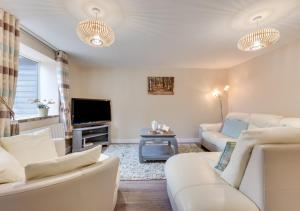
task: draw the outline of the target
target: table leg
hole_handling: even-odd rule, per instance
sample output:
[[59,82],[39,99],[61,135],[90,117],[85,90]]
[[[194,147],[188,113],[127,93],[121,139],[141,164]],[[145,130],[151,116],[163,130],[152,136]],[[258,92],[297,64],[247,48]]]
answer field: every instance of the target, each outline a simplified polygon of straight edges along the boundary
[[144,163],[144,161],[142,153],[142,149],[144,144],[144,140],[142,139],[141,138],[139,145],[139,161],[140,163]]
[[174,147],[175,153],[176,154],[178,154],[178,143],[175,137],[172,141]]

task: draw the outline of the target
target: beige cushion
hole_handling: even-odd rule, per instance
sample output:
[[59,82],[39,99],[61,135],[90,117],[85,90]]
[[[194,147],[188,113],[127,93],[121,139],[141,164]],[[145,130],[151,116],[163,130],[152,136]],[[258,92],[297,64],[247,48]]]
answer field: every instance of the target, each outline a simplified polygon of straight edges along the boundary
[[22,180],[24,180],[24,169],[16,159],[1,147],[0,148],[0,184],[5,183],[14,182]]
[[254,113],[250,115],[249,129],[263,128],[272,127],[278,127],[280,126],[280,122],[283,117],[282,116],[266,114],[258,114]]
[[300,118],[282,118],[280,122],[281,126],[287,127],[291,127],[300,128]]
[[30,164],[25,167],[25,171],[26,179],[27,180],[42,178],[50,176],[58,175],[63,173],[71,171],[75,169],[79,168],[93,164],[97,162],[100,156],[101,152],[101,146],[97,146],[89,150],[84,151],[70,154],[50,160]]
[[42,161],[56,158],[57,154],[54,142],[50,138],[49,128],[35,133],[15,136],[2,138],[1,137],[0,142],[4,149],[14,156],[20,163],[24,167],[29,164]]
[[226,168],[221,175],[223,179],[233,186],[237,188],[239,187],[242,179],[250,157],[252,150],[255,145],[266,144],[291,144],[300,143],[300,129],[296,128],[276,127],[278,128],[264,128],[253,130],[244,131],[241,136],[240,140],[237,144],[233,152],[229,163]]

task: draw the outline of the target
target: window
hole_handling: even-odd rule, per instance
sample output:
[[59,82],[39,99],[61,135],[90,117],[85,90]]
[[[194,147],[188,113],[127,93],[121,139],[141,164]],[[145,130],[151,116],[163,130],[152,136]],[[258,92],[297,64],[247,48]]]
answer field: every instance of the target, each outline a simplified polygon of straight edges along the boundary
[[39,87],[38,89],[39,79],[39,63],[35,61],[29,59],[22,56],[20,56],[19,61],[19,69],[17,85],[15,101],[14,107],[14,111],[16,115],[17,118],[21,118],[25,117],[36,116],[38,112],[35,104],[32,104],[32,100],[36,99],[40,96],[38,94]]
[[21,42],[20,47],[19,70],[15,101],[13,109],[16,115],[16,119],[28,119],[34,117],[38,117],[39,113],[36,104],[32,104],[33,99],[47,100],[51,100],[55,102],[55,104],[50,104],[49,115],[54,116],[59,114],[59,102],[58,83],[56,73],[56,69],[57,65],[55,60],[40,52],[28,46]]

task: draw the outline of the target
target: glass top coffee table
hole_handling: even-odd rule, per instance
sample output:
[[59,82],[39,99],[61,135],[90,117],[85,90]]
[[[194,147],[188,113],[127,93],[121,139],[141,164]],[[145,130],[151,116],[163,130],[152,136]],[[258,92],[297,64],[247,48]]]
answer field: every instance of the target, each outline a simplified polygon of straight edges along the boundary
[[172,131],[165,133],[158,133],[154,132],[150,129],[146,128],[141,130],[140,137],[141,137],[139,145],[139,159],[140,163],[144,163],[146,161],[162,160],[166,160],[173,155],[178,153],[178,144],[177,142],[175,133]]

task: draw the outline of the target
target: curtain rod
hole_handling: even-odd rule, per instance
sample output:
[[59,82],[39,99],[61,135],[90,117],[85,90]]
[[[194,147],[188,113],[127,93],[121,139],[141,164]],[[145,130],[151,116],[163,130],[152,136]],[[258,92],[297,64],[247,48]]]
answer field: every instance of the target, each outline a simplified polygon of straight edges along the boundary
[[31,30],[26,27],[22,25],[20,25],[20,29],[24,31],[26,33],[30,35],[41,42],[48,47],[55,51],[58,51],[58,49],[53,45],[41,37],[35,33],[31,31]]

